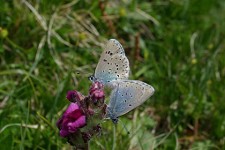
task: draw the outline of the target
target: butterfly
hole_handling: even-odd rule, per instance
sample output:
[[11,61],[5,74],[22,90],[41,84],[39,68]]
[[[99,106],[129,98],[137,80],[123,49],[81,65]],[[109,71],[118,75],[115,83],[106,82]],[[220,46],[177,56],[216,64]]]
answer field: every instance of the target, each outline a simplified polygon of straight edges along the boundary
[[98,81],[112,88],[112,91],[110,96],[110,100],[109,104],[106,109],[106,118],[110,118],[114,123],[118,123],[118,117],[123,115],[127,113],[140,105],[146,101],[149,97],[153,95],[155,89],[150,85],[141,81],[135,80],[128,80],[130,70],[129,63],[122,46],[118,41],[114,39],[110,39],[106,45],[102,53],[95,71],[94,78],[92,75],[91,80]]

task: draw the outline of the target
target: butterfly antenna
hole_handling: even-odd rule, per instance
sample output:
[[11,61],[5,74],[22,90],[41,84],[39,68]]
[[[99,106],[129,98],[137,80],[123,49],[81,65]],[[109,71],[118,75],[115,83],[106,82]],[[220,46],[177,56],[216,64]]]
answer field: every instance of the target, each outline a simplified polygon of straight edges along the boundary
[[130,133],[123,122],[122,121],[120,118],[119,121],[120,122],[127,133],[129,136]]
[[76,76],[80,74],[80,72],[75,72],[77,73],[73,76],[75,77],[72,77],[74,85],[75,87],[78,82],[76,77],[78,77]]
[[80,72],[75,70],[75,72],[72,72],[72,78],[74,86],[76,86],[76,84],[78,84],[77,76],[78,78],[80,76]]

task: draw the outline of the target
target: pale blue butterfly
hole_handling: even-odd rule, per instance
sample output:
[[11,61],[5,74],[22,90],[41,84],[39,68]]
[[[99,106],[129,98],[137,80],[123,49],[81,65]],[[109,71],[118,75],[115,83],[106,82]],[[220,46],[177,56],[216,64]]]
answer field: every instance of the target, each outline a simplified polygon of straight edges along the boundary
[[123,48],[121,44],[115,39],[111,39],[106,45],[102,53],[99,61],[95,71],[94,77],[89,78],[92,80],[96,80],[101,82],[105,85],[113,88],[110,98],[110,101],[106,111],[106,117],[109,117],[116,124],[119,116],[123,115],[142,104],[145,101],[154,93],[154,88],[151,86],[143,82],[135,80],[127,80],[129,75],[130,68],[129,66],[129,62],[126,56]]

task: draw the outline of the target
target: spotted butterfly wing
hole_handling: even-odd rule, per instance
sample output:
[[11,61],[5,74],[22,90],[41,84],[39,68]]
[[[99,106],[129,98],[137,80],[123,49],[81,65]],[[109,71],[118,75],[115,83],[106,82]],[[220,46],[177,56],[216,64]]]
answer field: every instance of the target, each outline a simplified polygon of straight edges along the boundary
[[130,69],[129,66],[129,62],[125,54],[124,50],[122,46],[118,41],[114,39],[110,39],[106,45],[102,53],[95,71],[95,75],[94,75],[97,80],[103,82],[101,83],[106,84],[114,80],[117,80],[128,79]]
[[119,81],[113,81],[113,84],[117,84],[116,88],[113,89],[110,97],[110,101],[108,106],[107,108],[107,112],[106,117],[110,117],[115,124],[118,120],[118,117],[127,113],[133,109],[137,107],[147,100],[148,98],[154,94],[154,89],[152,86],[145,83],[141,81],[133,80],[121,80]]

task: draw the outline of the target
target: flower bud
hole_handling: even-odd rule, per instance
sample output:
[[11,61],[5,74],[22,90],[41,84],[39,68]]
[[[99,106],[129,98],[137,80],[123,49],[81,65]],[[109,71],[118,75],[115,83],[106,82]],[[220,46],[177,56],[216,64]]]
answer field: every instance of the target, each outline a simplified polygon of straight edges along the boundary
[[93,104],[100,107],[101,106],[104,104],[104,97],[105,99],[104,90],[103,92],[104,87],[103,84],[97,81],[93,83],[89,91],[89,96]]

